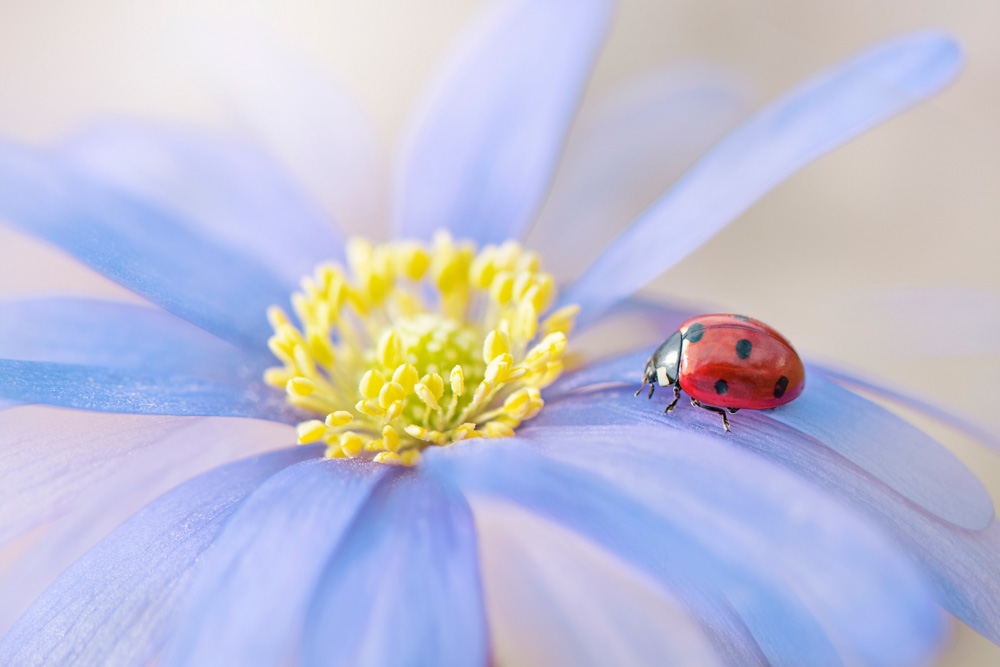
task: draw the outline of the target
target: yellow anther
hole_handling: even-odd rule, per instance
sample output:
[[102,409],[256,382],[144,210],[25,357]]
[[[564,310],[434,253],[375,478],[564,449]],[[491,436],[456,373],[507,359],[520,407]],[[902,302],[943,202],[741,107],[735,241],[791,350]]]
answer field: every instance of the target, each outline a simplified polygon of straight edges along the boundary
[[531,408],[531,398],[526,387],[508,396],[503,405],[504,414],[516,419],[521,419],[528,413]]
[[417,449],[409,449],[399,454],[401,464],[404,465],[411,466],[415,465],[420,461],[421,455]]
[[391,426],[387,425],[382,428],[382,439],[385,449],[389,451],[395,451],[399,448],[400,438],[398,432]]
[[427,429],[415,424],[411,424],[404,427],[405,432],[412,437],[424,441],[430,441],[430,433]]
[[397,366],[392,376],[392,381],[400,385],[407,395],[413,393],[413,387],[419,380],[419,375],[417,369],[411,364],[405,363]]
[[464,377],[464,373],[461,365],[457,365],[452,368],[450,375],[450,382],[452,393],[456,396],[461,396],[464,392],[465,386]]
[[403,401],[395,401],[386,409],[386,413],[383,419],[386,423],[393,421],[401,415],[403,411]]
[[529,271],[520,271],[515,274],[512,290],[513,298],[520,300],[524,298],[528,290],[534,286],[534,276]]
[[310,332],[308,342],[308,348],[315,358],[320,364],[327,365],[331,364],[334,360],[334,350],[329,340],[326,336],[316,332]]
[[365,239],[357,237],[350,237],[346,244],[346,255],[349,267],[354,275],[368,275],[373,269],[373,261],[374,247],[370,242]]
[[385,383],[385,379],[383,374],[377,370],[368,370],[363,376],[359,384],[359,391],[360,395],[367,399],[374,399],[378,397],[381,389]]
[[423,401],[431,410],[440,410],[440,407],[435,396],[429,387],[422,382],[415,384],[415,392],[422,402]]
[[472,400],[472,407],[478,407],[484,404],[492,390],[493,392],[494,383],[484,380],[477,387]]
[[292,372],[282,367],[273,367],[267,369],[264,374],[264,379],[267,384],[277,387],[285,387],[289,380],[291,380],[294,376]]
[[504,332],[500,330],[494,330],[489,332],[485,338],[483,346],[483,359],[485,363],[489,363],[498,356],[507,353],[511,351],[510,343],[508,335]]
[[364,441],[361,436],[353,432],[349,431],[341,434],[339,441],[342,452],[349,457],[355,457],[359,455],[364,448]]
[[411,280],[416,281],[421,279],[426,272],[430,264],[430,257],[424,249],[416,244],[406,244],[401,248],[398,256],[400,264],[401,273]]
[[387,369],[393,369],[397,367],[402,360],[402,344],[399,336],[394,330],[390,330],[383,333],[378,343],[378,358],[382,366]]
[[325,423],[328,428],[334,428],[343,426],[353,421],[354,417],[350,412],[342,410],[334,411],[327,415]]
[[291,325],[287,315],[283,309],[278,306],[270,306],[266,313],[268,321],[271,327],[276,330],[283,325]]
[[537,347],[546,347],[551,353],[554,358],[557,358],[563,354],[567,346],[567,340],[566,335],[562,332],[559,331],[550,333],[543,337]]
[[496,356],[487,366],[484,376],[485,381],[495,385],[498,381],[502,382],[504,377],[507,375],[513,365],[513,357],[508,353],[504,353]]
[[421,378],[420,383],[426,386],[432,393],[435,399],[440,399],[444,391],[444,382],[440,375],[436,373],[430,373]]
[[365,443],[364,447],[365,451],[373,451],[377,452],[386,450],[385,443],[383,439],[374,439]]
[[375,456],[373,460],[380,463],[402,464],[402,460],[399,454],[392,452],[381,452]]
[[482,437],[482,435],[476,431],[476,423],[467,422],[460,425],[454,431],[454,441],[462,440],[477,437]]
[[[515,330],[518,337],[524,340],[528,340],[533,339],[537,331],[538,323],[538,310],[527,300],[518,303],[515,321]],[[536,290],[536,287],[532,287],[529,291]]]
[[539,312],[544,311],[551,304],[555,291],[555,282],[553,276],[547,273],[538,274],[535,285],[538,289],[538,292],[532,296],[532,303]]
[[325,451],[325,458],[336,459],[345,458],[346,455],[343,452],[338,441],[335,443],[329,443]]
[[529,373],[526,368],[522,366],[517,366],[510,369],[501,380],[505,383],[511,383],[523,378]]
[[507,240],[497,250],[496,257],[497,265],[508,271],[516,269],[518,260],[522,253],[521,245],[517,242],[512,240]]
[[381,407],[376,399],[364,399],[356,403],[355,408],[357,411],[362,413],[371,417],[381,417],[385,414],[385,410]]
[[480,289],[485,289],[489,287],[496,273],[497,269],[494,259],[494,248],[487,246],[475,257],[470,265],[469,272],[469,278],[472,285]]
[[507,303],[512,299],[514,279],[512,274],[507,271],[498,271],[494,277],[489,289],[491,297],[497,302],[502,305]]
[[290,395],[305,396],[310,396],[315,390],[315,384],[307,378],[298,376],[288,380],[286,384],[286,390]]
[[490,421],[485,425],[486,431],[486,436],[490,438],[499,438],[510,437],[514,435],[513,429],[505,423],[497,421]]
[[391,381],[384,384],[381,389],[378,397],[379,405],[384,409],[388,409],[394,403],[402,400],[406,395],[402,386],[397,383]]
[[296,430],[298,442],[304,444],[314,442],[319,439],[324,435],[326,427],[323,421],[317,420],[308,420],[297,425]]
[[558,309],[546,318],[542,324],[542,329],[544,334],[548,334],[554,332],[561,332],[567,336],[570,332],[576,317],[580,313],[580,308],[577,304],[572,304]]
[[541,267],[541,259],[537,252],[533,251],[524,251],[518,260],[515,268],[528,271],[534,273],[539,271]]
[[268,339],[267,345],[272,354],[284,363],[290,366],[294,364],[294,359],[292,358],[291,351],[283,341],[276,336],[273,336]]

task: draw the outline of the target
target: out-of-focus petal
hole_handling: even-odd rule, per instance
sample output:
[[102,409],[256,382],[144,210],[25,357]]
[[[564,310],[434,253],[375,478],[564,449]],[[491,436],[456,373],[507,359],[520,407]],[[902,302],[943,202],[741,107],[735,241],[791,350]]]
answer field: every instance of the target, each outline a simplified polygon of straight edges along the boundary
[[923,32],[893,40],[813,78],[751,117],[686,173],[676,185],[631,224],[562,296],[562,302],[582,305],[580,325],[591,323],[612,305],[632,293],[698,247],[767,192],[805,164],[942,88],[955,77],[963,58],[955,41],[938,33]]
[[572,665],[669,665],[701,667],[723,664],[709,640],[683,607],[648,576],[576,534],[507,504],[471,499],[479,539],[494,664],[531,666]]
[[315,64],[258,35],[241,32],[216,31],[206,36],[200,71],[207,75],[211,92],[223,95],[232,112],[248,129],[253,138],[281,160],[313,197],[326,208],[345,234],[372,236],[372,227],[384,224],[387,185],[382,150],[368,114],[350,94],[334,83],[328,73],[320,71]]
[[[768,516],[775,524],[766,540],[737,522],[729,522],[725,512],[740,501],[714,482],[686,499],[669,488],[655,490],[655,480],[616,471],[612,481],[540,454],[535,444],[508,440],[498,444],[459,448],[427,457],[433,471],[455,480],[469,494],[483,493],[511,501],[584,535],[657,578],[683,601],[737,665],[754,659],[748,647],[731,644],[741,634],[719,622],[730,623],[726,609],[735,613],[768,661],[775,664],[837,664],[841,659],[876,665],[898,665],[925,659],[943,637],[943,620],[922,577],[891,544],[857,517],[771,465],[759,464],[757,482],[794,489],[799,505],[783,497],[776,508],[770,499],[750,496],[745,503],[769,510]],[[809,552],[800,533],[827,545],[851,542],[831,551],[831,563],[800,564],[794,552]],[[703,439],[674,431],[678,448],[699,449]],[[786,551],[789,567],[775,571],[773,549]],[[603,432],[604,447],[614,447],[622,438],[609,428]],[[821,518],[815,521],[795,515],[796,506]],[[719,459],[720,450],[704,449],[705,457]],[[649,437],[657,433],[669,435],[669,429],[647,429]],[[829,576],[810,570],[829,565]],[[847,559],[841,568],[833,563],[839,556]]]
[[287,449],[225,466],[198,477],[173,490],[139,512],[68,569],[24,614],[0,643],[0,663],[9,664],[25,663],[95,665],[120,664],[146,664],[162,647],[182,594],[190,584],[192,566],[218,535],[225,522],[251,492],[280,469],[320,453],[317,446]]
[[923,415],[931,417],[968,435],[1000,454],[1000,437],[973,418],[943,407],[930,400],[885,382],[864,376],[859,372],[837,369],[828,366],[811,363],[810,369],[839,384],[869,392],[898,404],[915,410]]
[[[758,438],[766,439],[766,424],[786,424],[880,480],[910,500],[945,520],[968,529],[980,529],[989,525],[993,517],[993,502],[977,477],[946,449],[914,426],[883,408],[807,370],[807,388],[798,399],[772,411],[742,411],[734,418],[733,433],[721,433],[721,421],[716,415],[682,405],[668,416],[661,413],[666,400],[651,402],[632,396],[640,384],[642,369],[650,351],[641,351],[591,365],[552,385],[545,409],[531,424],[554,425],[655,423],[678,424],[726,437],[734,443],[752,447]],[[583,394],[566,393],[589,388],[596,390],[601,386],[607,389]],[[853,484],[853,480],[841,479],[845,485]]]
[[132,454],[152,445],[186,424],[189,420],[154,416],[110,415],[54,410],[37,406],[21,406],[0,412],[0,503],[0,543],[4,543],[40,524],[69,512],[85,490],[101,483]]
[[165,665],[281,665],[295,652],[315,585],[338,543],[377,483],[392,472],[390,468],[362,461],[307,461],[280,472],[248,498],[207,553],[199,567],[184,620],[166,652]]
[[[173,430],[152,442],[137,437],[128,426],[138,419],[128,416],[102,417],[106,431],[96,448],[90,438],[81,445],[65,433],[75,433],[76,424],[87,423],[88,413],[64,413],[74,418],[47,426],[57,431],[58,439],[32,437],[30,450],[15,451],[12,459],[22,465],[11,474],[0,473],[4,486],[0,524],[6,528],[12,514],[22,526],[24,521],[47,522],[47,529],[0,579],[0,637],[57,576],[124,521],[165,492],[195,476],[232,461],[295,443],[295,432],[290,426],[252,420],[215,418],[172,420]],[[126,426],[122,433],[113,428],[117,422]],[[157,422],[155,417],[146,417],[141,424]],[[139,436],[155,436],[156,430],[149,434],[143,429]],[[26,456],[35,456],[35,460],[24,463]]]
[[552,188],[525,242],[545,257],[545,267],[562,284],[577,276],[623,228],[751,110],[746,84],[728,72],[706,66],[668,67],[644,73],[609,93],[597,107],[585,107],[568,139]]
[[260,262],[193,231],[188,223],[179,221],[175,215],[87,177],[35,149],[9,144],[0,146],[0,217],[72,254],[91,267],[156,304],[230,342],[255,350],[263,348],[271,331],[265,316],[268,305],[286,303],[293,284],[287,284],[266,270]]
[[610,0],[511,0],[494,4],[457,46],[417,117],[404,151],[397,183],[395,222],[398,235],[428,238],[439,227],[483,244],[519,237],[535,213],[550,182],[557,158],[606,31],[614,3]]
[[631,297],[613,306],[599,321],[573,334],[570,355],[579,359],[601,359],[647,347],[652,351],[672,332],[688,319],[703,312],[683,305],[670,305],[637,297]]
[[247,417],[286,422],[295,422],[301,417],[286,404],[281,394],[258,379],[250,378],[219,379],[165,372],[147,372],[133,369],[123,370],[104,366],[0,359],[0,398],[19,400],[24,403],[37,403],[95,411],[162,415]]
[[304,665],[392,665],[396,664],[485,665],[489,663],[487,628],[483,604],[475,530],[466,500],[449,486],[441,485],[417,472],[410,472],[377,487],[327,566],[317,586],[307,618],[302,656]]
[[85,297],[48,296],[36,298],[0,300],[0,358],[24,361],[43,361],[70,364],[91,364],[122,370],[139,370],[149,372],[176,373],[233,380],[260,376],[266,350],[255,358],[184,320],[156,308]]
[[132,121],[103,122],[72,137],[59,149],[70,164],[99,180],[172,212],[198,233],[209,234],[223,246],[235,248],[261,261],[275,275],[293,285],[322,261],[342,258],[343,242],[322,210],[265,154],[248,145],[222,139],[214,133],[189,128]]
[[[539,443],[546,454],[569,465],[578,465],[626,488],[649,506],[659,508],[716,552],[737,554],[742,565],[760,572],[778,572],[816,617],[848,664],[910,664],[925,659],[942,637],[942,626],[927,586],[899,550],[857,515],[787,471],[724,443],[655,426],[614,426],[608,427],[522,429],[527,438]],[[794,665],[807,662],[808,651],[790,662]]]

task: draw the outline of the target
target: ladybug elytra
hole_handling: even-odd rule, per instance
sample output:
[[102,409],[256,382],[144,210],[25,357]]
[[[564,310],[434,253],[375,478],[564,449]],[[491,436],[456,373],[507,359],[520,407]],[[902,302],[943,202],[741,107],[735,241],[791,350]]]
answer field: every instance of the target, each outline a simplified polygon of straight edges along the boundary
[[734,314],[713,314],[693,317],[685,322],[657,348],[646,363],[642,385],[636,396],[649,384],[651,399],[656,385],[663,387],[673,386],[674,397],[663,413],[671,412],[679,400],[681,389],[691,396],[691,405],[722,415],[725,431],[730,429],[727,411],[731,414],[741,409],[767,409],[786,404],[800,395],[804,389],[805,373],[801,359],[786,339],[774,329],[757,320]]

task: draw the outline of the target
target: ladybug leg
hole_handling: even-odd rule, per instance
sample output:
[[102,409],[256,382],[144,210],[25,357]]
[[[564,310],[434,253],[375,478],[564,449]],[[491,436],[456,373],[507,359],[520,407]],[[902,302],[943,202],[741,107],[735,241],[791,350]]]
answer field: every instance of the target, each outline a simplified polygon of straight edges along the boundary
[[648,395],[648,399],[651,399],[653,395],[655,388],[655,383],[650,383],[650,387]]
[[715,413],[722,415],[724,427],[724,430],[728,433],[730,429],[730,426],[727,414],[725,409],[717,407],[704,405],[692,397],[691,402],[692,406],[696,407]]
[[726,409],[728,410],[730,414],[734,414],[738,412],[739,408],[734,408],[730,407]]
[[679,399],[681,390],[679,384],[675,383],[673,389],[674,394],[673,399],[666,407],[663,414],[667,414],[673,410]]

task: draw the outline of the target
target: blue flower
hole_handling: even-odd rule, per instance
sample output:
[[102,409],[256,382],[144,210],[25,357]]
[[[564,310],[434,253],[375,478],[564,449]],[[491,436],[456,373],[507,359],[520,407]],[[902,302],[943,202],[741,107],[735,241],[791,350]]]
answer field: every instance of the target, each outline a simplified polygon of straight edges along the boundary
[[[940,605],[995,641],[1000,639],[996,529],[990,498],[973,474],[928,436],[810,368],[808,391],[776,412],[746,414],[731,436],[693,409],[666,416],[632,396],[649,349],[581,365],[545,388],[544,409],[510,436],[428,447],[415,467],[324,457],[322,445],[289,446],[302,412],[261,379],[270,364],[268,306],[283,302],[314,265],[344,257],[344,242],[280,170],[252,149],[178,131],[107,127],[74,144],[44,151],[11,144],[0,148],[0,216],[50,242],[159,307],[60,296],[0,304],[0,399],[89,410],[52,412],[26,405],[0,412],[0,541],[29,549],[0,582],[9,631],[0,643],[3,664],[365,664],[675,663],[706,664],[911,664],[931,657],[946,633]],[[535,1],[506,3],[484,18],[425,106],[401,162],[394,216],[399,237],[428,240],[438,228],[482,245],[521,238],[541,201],[611,13],[608,1]],[[562,292],[556,305],[580,304],[579,329],[629,313],[670,332],[680,314],[668,308],[629,299],[633,292],[699,245],[799,167],[944,86],[960,67],[958,48],[945,36],[925,32],[888,42],[808,81],[741,124],[650,207]],[[167,164],[182,191],[142,176]],[[100,161],[110,154],[138,162]]]

